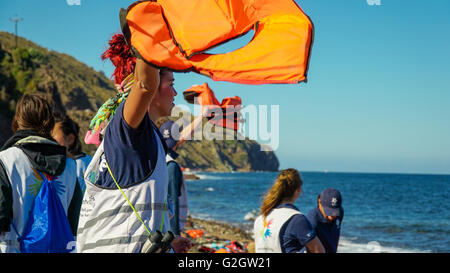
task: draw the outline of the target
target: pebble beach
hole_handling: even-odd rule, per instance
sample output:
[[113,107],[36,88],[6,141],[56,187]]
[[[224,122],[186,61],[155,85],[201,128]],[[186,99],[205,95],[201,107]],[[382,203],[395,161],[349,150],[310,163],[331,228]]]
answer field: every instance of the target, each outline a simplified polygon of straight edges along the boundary
[[[254,253],[254,243],[251,233],[235,226],[225,223],[209,220],[188,217],[188,222],[185,231],[182,235],[190,239],[193,244],[193,246],[188,253]],[[195,238],[188,234],[192,234]],[[191,231],[197,231],[195,233]]]

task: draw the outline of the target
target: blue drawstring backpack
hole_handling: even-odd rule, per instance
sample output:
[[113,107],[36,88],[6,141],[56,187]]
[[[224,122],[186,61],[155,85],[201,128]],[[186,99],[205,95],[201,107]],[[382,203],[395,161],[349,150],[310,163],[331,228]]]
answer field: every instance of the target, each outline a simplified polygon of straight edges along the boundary
[[67,247],[69,243],[74,241],[73,234],[67,217],[56,190],[54,183],[49,182],[46,177],[39,172],[43,179],[43,183],[39,192],[34,201],[30,212],[29,217],[22,236],[16,231],[19,237],[20,249],[22,253],[67,253],[73,250]]

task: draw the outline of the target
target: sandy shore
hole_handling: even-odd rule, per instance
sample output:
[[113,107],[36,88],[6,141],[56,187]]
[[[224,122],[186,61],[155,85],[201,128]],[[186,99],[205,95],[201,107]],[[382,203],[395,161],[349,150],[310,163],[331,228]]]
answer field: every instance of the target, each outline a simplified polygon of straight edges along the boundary
[[[238,227],[228,224],[209,220],[205,220],[189,217],[188,218],[188,222],[183,235],[190,239],[194,245],[190,250],[189,253],[196,253],[220,251],[224,252],[225,250],[229,252],[254,252],[254,242],[250,233]],[[201,230],[202,235],[196,238],[192,238],[189,234],[191,230]],[[233,241],[237,242],[234,244],[234,248],[233,245]]]

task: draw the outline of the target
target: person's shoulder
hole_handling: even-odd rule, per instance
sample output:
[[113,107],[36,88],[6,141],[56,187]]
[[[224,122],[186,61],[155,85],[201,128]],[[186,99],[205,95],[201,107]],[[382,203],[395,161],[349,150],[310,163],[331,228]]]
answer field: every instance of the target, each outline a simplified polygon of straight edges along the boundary
[[77,163],[80,162],[86,162],[91,160],[92,158],[93,157],[84,153],[81,153],[77,155],[73,157],[72,157]]
[[116,134],[120,132],[124,132],[128,135],[140,134],[148,132],[152,134],[152,130],[147,130],[151,125],[151,121],[147,112],[145,115],[139,127],[137,128],[133,128],[128,124],[124,118],[123,113],[124,106],[126,101],[123,101],[116,110],[114,115],[111,120],[106,129],[106,135],[112,135]]
[[[8,158],[9,161],[9,158],[14,157],[23,156],[23,152],[20,148],[13,146],[1,151],[0,152],[0,159],[5,157],[9,157]],[[6,159],[5,160],[6,162]]]
[[182,173],[181,167],[180,166],[177,162],[173,161],[169,161],[167,164],[167,169],[169,174],[174,174],[181,175]]
[[311,209],[306,216],[306,217],[311,224],[311,225],[315,226],[317,224],[318,218],[318,210],[316,206],[315,208]]
[[84,156],[80,158],[84,163],[89,164],[93,157],[89,155],[85,154],[84,155]]
[[72,169],[76,170],[77,163],[76,162],[74,159],[67,157],[66,160],[66,170],[70,170]]
[[295,210],[299,212],[300,212],[298,208],[294,205],[289,203],[283,203],[275,207],[277,209],[288,209]]
[[168,160],[167,165],[169,169],[169,165],[171,168],[180,168],[179,164],[175,161],[173,160],[170,161],[169,162]]
[[304,214],[296,214],[292,216],[291,221],[293,223],[296,225],[307,223],[309,223],[308,219],[307,218]]
[[154,149],[154,142],[148,140],[154,138],[154,130],[148,128],[152,128],[152,123],[147,113],[138,128],[133,128],[129,126],[123,117],[123,112],[124,102],[122,102],[107,127],[104,138],[104,149],[106,153],[108,153],[117,148],[126,150],[130,148],[135,151],[138,147],[142,151],[150,149]]
[[286,233],[295,235],[296,237],[305,235],[309,234],[313,234],[313,230],[314,230],[305,215],[301,214],[294,214],[289,220],[286,225],[285,233],[286,231]]
[[308,225],[309,223],[309,222],[305,215],[298,213],[299,214],[294,214],[290,217],[286,223],[286,224],[289,228],[290,229],[296,229],[302,226],[307,223]]
[[253,226],[254,231],[258,230],[261,226],[263,222],[264,217],[261,213],[260,215],[258,215],[254,221]]
[[309,219],[310,218],[315,218],[317,217],[318,209],[319,208],[315,207],[314,208],[310,210],[307,214],[307,218]]

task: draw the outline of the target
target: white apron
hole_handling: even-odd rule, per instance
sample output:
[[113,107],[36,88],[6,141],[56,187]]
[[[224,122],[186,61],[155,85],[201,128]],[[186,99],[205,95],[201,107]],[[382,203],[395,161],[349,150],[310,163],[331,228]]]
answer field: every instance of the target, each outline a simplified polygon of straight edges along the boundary
[[[99,252],[104,253],[108,252],[125,253],[139,252],[148,237],[148,233],[131,208],[119,189],[106,189],[95,185],[96,177],[100,168],[106,169],[106,164],[104,158],[103,142],[102,142],[87,169],[85,174],[86,188],[81,210],[77,234],[77,252]],[[121,188],[152,234],[155,230],[160,230],[162,225],[162,234],[170,229],[168,210],[165,204],[168,186],[168,179],[167,166],[165,160],[165,151],[159,138],[155,131],[155,136],[157,140],[158,152],[157,163],[151,176],[143,182],[129,187]]]

